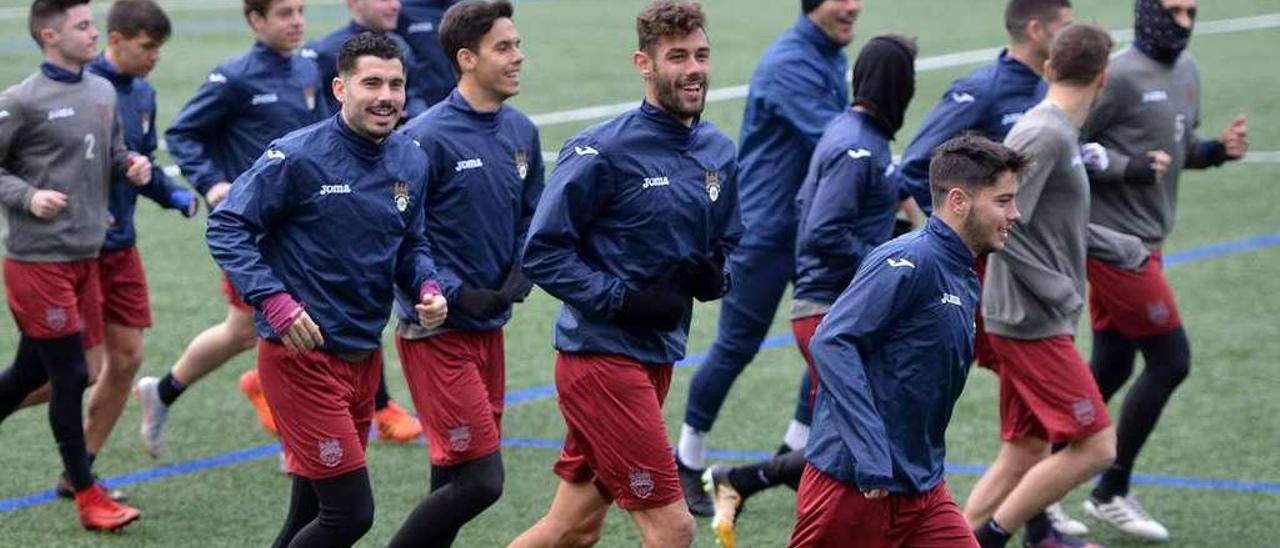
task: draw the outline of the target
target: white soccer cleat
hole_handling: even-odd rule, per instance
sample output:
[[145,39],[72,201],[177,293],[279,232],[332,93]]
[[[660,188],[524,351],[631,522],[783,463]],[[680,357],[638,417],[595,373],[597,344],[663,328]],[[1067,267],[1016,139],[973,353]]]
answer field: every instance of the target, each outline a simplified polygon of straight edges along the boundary
[[1083,503],[1083,508],[1088,515],[1104,522],[1129,535],[1149,541],[1167,541],[1169,537],[1169,532],[1164,526],[1152,518],[1137,500],[1131,496],[1113,496],[1110,501],[1104,502],[1095,501],[1092,497],[1086,499]]
[[159,380],[154,377],[146,376],[139,379],[135,385],[134,392],[142,407],[143,415],[139,433],[144,447],[148,454],[153,458],[159,458],[162,447],[164,429],[169,411],[168,406],[161,401],[157,389]]
[[1071,517],[1063,508],[1060,503],[1054,503],[1046,508],[1045,511],[1054,529],[1063,534],[1079,537],[1089,534],[1089,529],[1086,524]]

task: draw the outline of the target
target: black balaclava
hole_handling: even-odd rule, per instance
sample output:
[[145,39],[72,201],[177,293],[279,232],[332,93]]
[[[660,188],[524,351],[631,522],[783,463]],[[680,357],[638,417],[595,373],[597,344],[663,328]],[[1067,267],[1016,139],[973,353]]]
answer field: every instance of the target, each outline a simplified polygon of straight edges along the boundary
[[1162,63],[1173,64],[1188,44],[1192,30],[1178,25],[1171,13],[1165,9],[1160,0],[1135,0],[1134,8],[1135,24],[1135,46],[1147,56]]
[[914,93],[914,56],[908,48],[897,40],[884,37],[876,37],[869,41],[861,50],[856,60],[852,75],[852,85],[855,105],[863,105],[871,110],[870,117],[892,137],[903,126],[905,112]]
[[803,13],[808,14],[814,10],[826,0],[801,0],[801,5]]

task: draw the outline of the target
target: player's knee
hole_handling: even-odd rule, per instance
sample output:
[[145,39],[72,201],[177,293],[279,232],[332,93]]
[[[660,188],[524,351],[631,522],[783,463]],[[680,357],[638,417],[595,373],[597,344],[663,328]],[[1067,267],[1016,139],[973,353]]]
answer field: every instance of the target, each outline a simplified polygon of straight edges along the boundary
[[60,370],[49,378],[51,387],[56,391],[63,392],[75,392],[82,391],[90,385],[91,381],[88,369],[85,363],[81,361],[77,361],[69,364],[65,367],[59,368]]
[[675,547],[675,548],[692,546],[696,525],[694,519],[689,513],[685,512],[678,516],[665,520],[652,530],[645,532],[645,546]]
[[144,356],[142,347],[138,346],[115,349],[110,353],[108,366],[105,372],[108,379],[113,382],[131,382],[134,377],[139,370]]
[[483,509],[491,506],[497,502],[501,497],[503,493],[504,483],[504,478],[500,475],[489,475],[478,479],[476,483],[473,495],[477,506]]
[[232,322],[226,326],[236,348],[242,351],[246,351],[251,349],[257,344],[257,333],[252,323],[246,325],[242,323]]
[[1110,427],[1102,431],[1092,435],[1084,441],[1082,449],[1085,456],[1088,460],[1091,469],[1098,473],[1110,467],[1116,457],[1116,436],[1114,427]]

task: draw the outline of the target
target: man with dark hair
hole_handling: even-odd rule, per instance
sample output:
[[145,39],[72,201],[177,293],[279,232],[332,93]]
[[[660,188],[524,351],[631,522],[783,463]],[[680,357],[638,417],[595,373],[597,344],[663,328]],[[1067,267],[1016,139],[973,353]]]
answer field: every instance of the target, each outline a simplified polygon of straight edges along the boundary
[[[303,0],[244,0],[244,16],[257,37],[250,50],[219,65],[180,111],[166,132],[167,147],[190,184],[203,195],[213,210],[228,194],[232,181],[249,168],[270,141],[322,118],[316,106],[317,94],[322,88],[316,62],[295,52],[303,40]],[[195,382],[256,344],[252,307],[244,302],[224,275],[221,288],[228,301],[228,313],[223,322],[198,333],[163,378],[141,377],[134,390],[144,410],[140,432],[143,446],[154,459],[160,455],[170,406]],[[256,369],[241,376],[241,387],[250,398],[265,429],[275,434],[276,425],[261,393]]]
[[[791,309],[793,331],[798,347],[807,364],[813,390],[804,396],[812,403],[816,394],[817,378],[808,344],[821,320],[844,288],[848,286],[865,255],[891,238],[898,204],[897,188],[887,176],[892,157],[889,142],[902,125],[906,110],[914,92],[914,61],[917,49],[913,39],[895,35],[880,35],[869,41],[859,54],[852,73],[853,104],[828,126],[817,146],[797,198],[799,221],[796,249],[796,284]],[[798,485],[804,468],[804,450],[792,450],[765,461],[739,467],[711,466],[704,475],[704,482],[716,509],[712,525],[723,547],[735,547],[734,520],[747,498],[760,491],[781,484]]]
[[82,69],[94,59],[98,34],[87,0],[36,0],[31,7],[27,23],[44,56],[38,72],[0,93],[0,201],[8,222],[4,276],[7,301],[21,335],[12,366],[0,373],[0,422],[9,416],[30,394],[47,382],[50,386],[48,419],[84,528],[113,531],[138,519],[138,510],[115,502],[92,477],[83,424],[82,397],[89,378],[84,349],[97,346],[103,338],[102,309],[97,257],[105,239],[109,188],[114,176],[140,187],[149,183],[153,167],[146,156],[128,151],[116,109],[117,95],[109,82]]
[[255,311],[255,325],[260,337],[258,360],[263,389],[278,420],[289,473],[293,476],[290,510],[274,546],[351,546],[373,525],[373,496],[366,468],[365,449],[381,367],[380,342],[396,288],[413,294],[418,319],[425,328],[438,327],[446,316],[446,302],[437,289],[436,274],[423,224],[428,160],[410,138],[393,132],[405,103],[405,77],[399,47],[387,37],[365,32],[346,41],[338,58],[340,79],[333,81],[333,93],[342,99],[342,111],[331,118],[275,140],[249,170],[238,178],[226,200],[209,217],[208,243],[215,259]]
[[685,354],[693,298],[707,302],[721,297],[732,284],[724,262],[740,236],[736,161],[732,141],[701,118],[709,82],[711,52],[703,10],[697,3],[662,0],[645,7],[637,18],[638,50],[633,54],[635,68],[645,82],[645,98],[638,108],[588,129],[567,140],[533,219],[522,262],[526,275],[564,303],[555,329],[557,402],[569,430],[554,470],[561,482],[547,515],[513,542],[512,547],[589,546],[598,541],[611,500],[630,513],[647,547],[687,547],[693,542],[694,524],[684,501],[661,410],[670,385],[674,362]]
[[452,61],[442,47],[439,31],[443,15],[447,9],[463,0],[402,0],[402,8],[399,15],[396,32],[409,43],[412,51],[409,68],[410,82],[410,95],[423,101],[428,107],[444,99],[455,86],[457,75],[452,67]]
[[[991,255],[986,269],[981,308],[1000,383],[1001,450],[993,464],[973,488],[964,512],[983,548],[1004,547],[1014,530],[1028,524],[1023,546],[1039,548],[1086,546],[1082,541],[1056,531],[1045,519],[1029,520],[1093,474],[1106,467],[1114,456],[1115,440],[1105,405],[1074,343],[1075,328],[1084,302],[1086,253],[1100,235],[1117,242],[1112,248],[1131,250],[1126,262],[1139,265],[1146,257],[1138,241],[1108,230],[1103,235],[1089,227],[1089,183],[1079,151],[1079,130],[1106,78],[1106,67],[1112,42],[1106,31],[1092,25],[1073,25],[1056,34],[1044,69],[1049,85],[1045,100],[1023,115],[1005,140],[1008,146],[1036,160],[1023,178],[1016,197],[1021,216],[1003,252]],[[1050,445],[1065,442],[1065,448],[1050,455]]]
[[[801,0],[802,14],[764,53],[752,76],[743,119],[738,158],[742,168],[742,217],[745,227],[744,240],[730,260],[742,283],[732,288],[722,303],[716,340],[691,381],[677,451],[682,486],[692,513],[705,517],[713,513],[711,501],[700,485],[705,465],[706,439],[734,381],[759,350],[788,283],[794,277],[796,225],[795,195],[803,182],[810,158],[827,125],[849,106],[848,63],[842,49],[853,40],[854,25],[861,8],[861,0]],[[804,448],[811,412],[808,406],[808,375],[803,375],[795,418],[788,428],[781,451]]]
[[500,448],[505,386],[504,324],[511,318],[511,303],[524,300],[532,287],[520,271],[521,249],[545,181],[538,129],[523,113],[504,103],[518,93],[524,57],[510,2],[480,0],[459,4],[446,12],[440,31],[443,45],[461,74],[457,87],[450,96],[404,126],[404,132],[418,142],[430,159],[425,227],[437,262],[442,293],[451,301],[453,312],[441,327],[429,330],[419,325],[404,294],[397,299],[398,324],[396,342],[407,382],[428,436],[431,468],[430,493],[411,513],[391,542],[392,546],[450,546],[460,529],[501,497],[504,475]]
[[1217,139],[1203,139],[1195,133],[1201,122],[1199,73],[1195,59],[1186,49],[1197,12],[1195,0],[1135,0],[1135,42],[1112,60],[1109,80],[1081,133],[1093,152],[1085,157],[1091,178],[1092,222],[1138,237],[1151,249],[1152,259],[1140,272],[1128,271],[1091,254],[1088,264],[1093,341],[1091,367],[1104,400],[1109,400],[1130,379],[1138,352],[1144,357],[1144,369],[1131,386],[1122,405],[1117,430],[1117,460],[1103,474],[1084,505],[1087,513],[1130,535],[1149,540],[1166,541],[1170,533],[1130,495],[1130,479],[1137,457],[1174,391],[1190,371],[1191,351],[1170,284],[1162,272],[1161,249],[1173,227],[1179,179],[1182,169],[1204,169],[1242,158],[1248,149],[1246,117],[1239,114]]
[[[402,37],[395,33],[398,17],[401,10],[401,0],[346,0],[351,19],[348,24],[332,32],[308,46],[315,54],[315,59],[321,73],[321,82],[327,84],[337,77],[337,58],[342,45],[349,37],[365,32],[384,34],[395,41],[405,55],[406,68],[414,65],[409,45]],[[409,94],[406,109],[406,118],[411,118],[425,111],[428,105],[422,98]],[[340,100],[328,93],[321,93],[318,98],[324,114],[330,115],[341,109]],[[409,89],[412,90],[414,78],[410,78]]]
[[930,165],[930,183],[939,207],[923,229],[897,238],[870,252],[813,337],[810,351],[821,382],[804,471],[797,498],[797,517],[789,547],[869,546],[977,547],[974,538],[944,483],[945,432],[972,361],[974,334],[973,319],[980,286],[972,267],[975,256],[1002,249],[1020,212],[1014,201],[1018,175],[1030,159],[1006,147],[977,136],[962,136],[940,145]]

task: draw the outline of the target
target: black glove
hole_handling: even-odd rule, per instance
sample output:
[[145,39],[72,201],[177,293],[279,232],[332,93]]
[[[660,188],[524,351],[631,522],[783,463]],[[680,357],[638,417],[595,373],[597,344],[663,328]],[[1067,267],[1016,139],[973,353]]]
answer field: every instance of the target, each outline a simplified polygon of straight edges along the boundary
[[702,254],[694,253],[684,259],[678,266],[677,273],[681,291],[703,302],[714,300],[723,296],[726,289],[726,282],[722,262],[717,261]]
[[514,265],[499,289],[498,293],[509,302],[523,302],[531,292],[533,283],[526,278],[518,265]]
[[483,321],[494,317],[504,311],[510,303],[503,295],[496,291],[485,289],[478,289],[464,288],[459,290],[455,299],[449,302],[450,308],[469,318]]
[[1136,156],[1132,157],[1125,169],[1124,174],[1124,180],[1129,183],[1145,185],[1153,185],[1157,183],[1157,175],[1155,171],[1151,166],[1151,159],[1144,155],[1140,157]]
[[678,264],[653,283],[641,290],[629,290],[624,294],[622,304],[614,316],[614,321],[626,328],[645,330],[669,331],[678,327],[685,314],[686,298],[677,286],[675,280],[679,266]]

